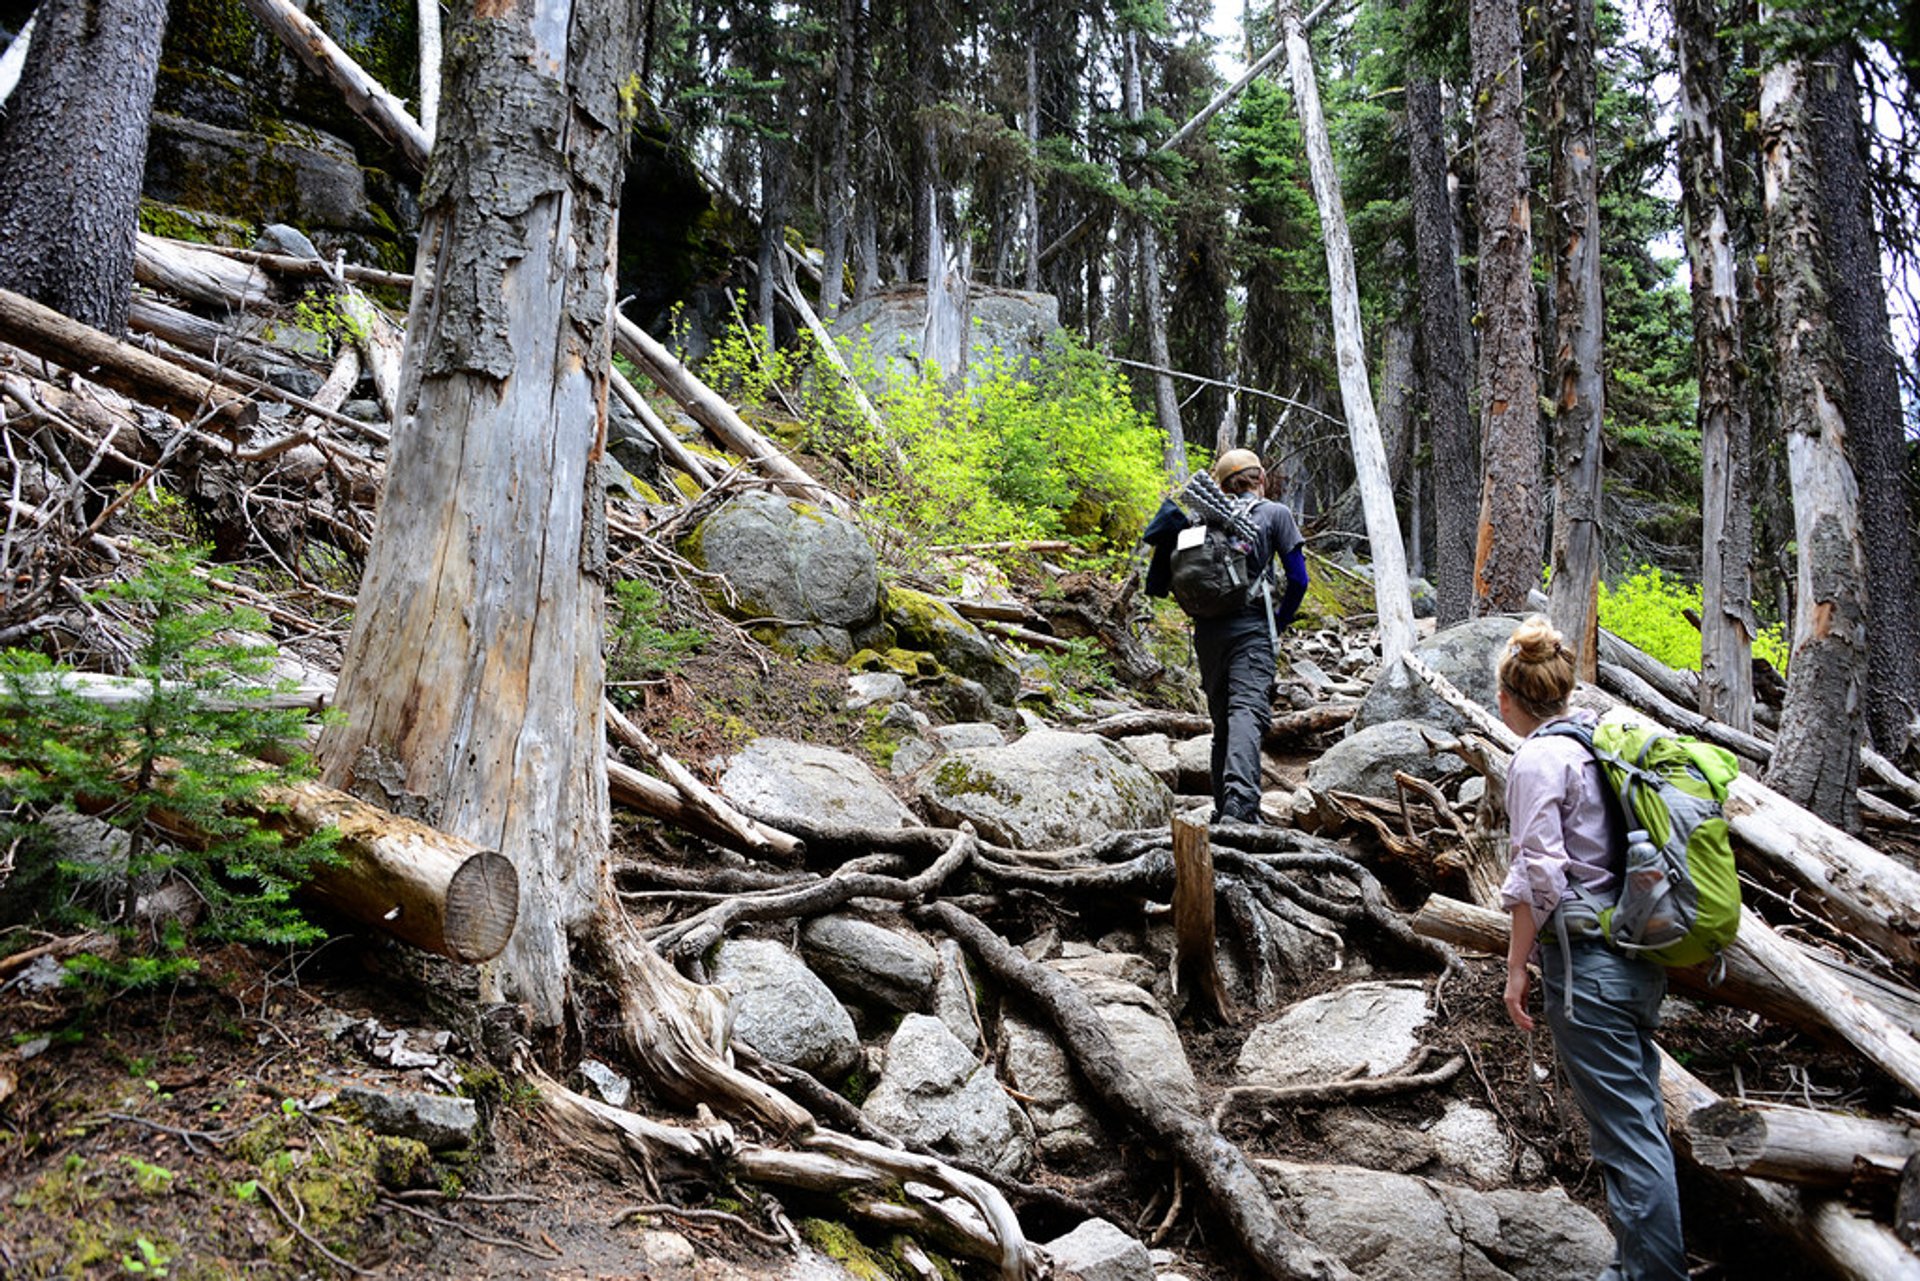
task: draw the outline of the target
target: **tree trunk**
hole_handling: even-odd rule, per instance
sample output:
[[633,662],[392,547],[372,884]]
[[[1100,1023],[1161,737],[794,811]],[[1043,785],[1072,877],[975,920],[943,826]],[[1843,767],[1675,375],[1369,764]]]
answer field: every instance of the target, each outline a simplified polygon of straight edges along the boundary
[[858,0],[838,0],[838,27],[834,39],[835,64],[828,187],[824,204],[825,231],[820,302],[820,315],[829,322],[839,311],[843,297],[849,239],[850,172],[855,86],[854,74],[855,28],[860,18]]
[[1403,544],[1385,454],[1368,379],[1355,267],[1345,211],[1317,89],[1310,47],[1296,0],[1282,0],[1277,10],[1285,33],[1295,106],[1300,116],[1328,265],[1339,380],[1358,486],[1361,493],[1371,554],[1379,641],[1383,663],[1389,663],[1414,645],[1415,631]]
[[1843,385],[1829,317],[1825,252],[1818,222],[1820,176],[1811,151],[1806,61],[1788,57],[1767,68],[1761,83],[1768,263],[1775,313],[1776,367],[1794,510],[1797,591],[1792,659],[1776,754],[1767,776],[1771,786],[1836,825],[1851,826],[1855,818],[1867,644],[1863,552],[1860,542],[1856,482],[1848,459]]
[[1547,17],[1551,177],[1554,235],[1555,324],[1554,489],[1555,497],[1550,586],[1552,621],[1574,650],[1576,678],[1592,681],[1597,657],[1598,587],[1601,572],[1600,515],[1602,488],[1604,393],[1602,370],[1603,319],[1595,137],[1594,0],[1555,0]]
[[143,349],[119,340],[13,292],[0,288],[0,339],[42,358],[50,360],[103,385],[162,404],[184,421],[197,422],[205,415],[218,430],[234,433],[258,420],[258,409],[249,399]]
[[[1189,475],[1179,401],[1170,376],[1164,370],[1171,368],[1163,300],[1158,232],[1149,207],[1137,214],[1137,240],[1140,262],[1140,313],[1147,328],[1149,361],[1158,369],[1152,376],[1156,420],[1165,437],[1165,464],[1168,475],[1180,483]],[[1128,120],[1138,126],[1144,108],[1138,32],[1129,29],[1125,36],[1125,109]],[[1137,133],[1130,148],[1136,162],[1135,187],[1142,192],[1152,192],[1152,181],[1142,162],[1147,152],[1146,140]]]
[[167,11],[165,0],[46,0],[39,8],[19,85],[0,130],[0,284],[109,335],[124,335],[133,279],[134,240],[147,145],[147,129]]
[[619,0],[545,0],[524,8],[463,16],[449,34],[444,108],[431,171],[424,186],[419,271],[432,285],[416,291],[404,361],[406,424],[397,435],[339,690],[343,721],[324,732],[319,753],[327,781],[408,801],[432,825],[503,853],[520,873],[521,922],[504,954],[484,972],[483,994],[526,1003],[549,1041],[569,1014],[569,933],[589,919],[607,871],[608,807],[601,697],[605,525],[601,475],[613,291],[613,234],[625,123],[618,94],[630,57],[629,9]]
[[1889,1184],[1897,1182],[1906,1161],[1920,1150],[1920,1132],[1905,1124],[1747,1100],[1724,1100],[1693,1112],[1686,1122],[1696,1161],[1707,1168],[1734,1171],[1754,1177],[1843,1190],[1862,1178]]
[[[1777,1233],[1784,1242],[1805,1254],[1822,1269],[1822,1275],[1854,1281],[1915,1281],[1920,1278],[1920,1263],[1888,1226],[1858,1216],[1840,1199],[1816,1196],[1737,1175],[1728,1175],[1755,1224]],[[1718,1096],[1671,1057],[1661,1053],[1660,1080],[1669,1131],[1677,1151],[1690,1160],[1692,1145],[1686,1121],[1700,1110],[1720,1101]]]
[[[1022,177],[1022,232],[1024,251],[1023,288],[1031,293],[1041,289],[1040,263],[1041,235],[1038,184],[1033,168],[1038,163],[1040,134],[1038,45],[1029,41],[1026,52],[1026,99],[1023,111],[1023,129],[1029,154],[1029,167]],[[1037,22],[1040,14],[1037,9],[1030,19]]]
[[1907,443],[1883,277],[1880,247],[1868,205],[1870,193],[1851,47],[1837,47],[1810,65],[1808,91],[1818,169],[1821,229],[1830,268],[1829,314],[1841,353],[1848,444],[1860,487],[1861,534],[1865,557],[1868,644],[1874,657],[1866,672],[1866,722],[1876,748],[1896,761],[1907,752],[1920,716],[1920,599],[1916,598],[1915,559],[1907,478]]
[[1473,0],[1470,21],[1473,69],[1479,229],[1479,284],[1481,417],[1484,466],[1475,555],[1475,612],[1522,612],[1540,576],[1541,452],[1536,355],[1536,311],[1533,288],[1530,196],[1527,183],[1522,90],[1522,48],[1517,0]]
[[1716,0],[1673,0],[1680,77],[1679,148],[1699,389],[1697,421],[1701,437],[1703,485],[1702,597],[1702,664],[1699,712],[1744,732],[1753,729],[1751,643],[1757,629],[1751,606],[1752,514],[1748,488],[1751,444],[1739,286],[1730,231],[1729,194],[1735,171],[1727,162],[1721,98],[1724,81]]
[[1473,599],[1474,546],[1480,484],[1479,442],[1471,412],[1447,160],[1438,81],[1422,72],[1409,80],[1407,129],[1412,172],[1411,194],[1420,298],[1420,318],[1434,490],[1434,572],[1439,627],[1467,619]]

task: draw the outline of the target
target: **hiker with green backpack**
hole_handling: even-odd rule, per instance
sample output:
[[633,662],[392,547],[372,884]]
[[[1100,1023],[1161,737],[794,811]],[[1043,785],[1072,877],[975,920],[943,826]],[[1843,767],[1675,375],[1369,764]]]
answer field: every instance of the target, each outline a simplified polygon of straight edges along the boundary
[[1688,1275],[1674,1165],[1659,1086],[1659,1058],[1652,1036],[1666,989],[1665,967],[1706,961],[1732,939],[1739,923],[1738,884],[1720,802],[1737,769],[1730,754],[1706,744],[1568,709],[1575,682],[1573,654],[1547,620],[1536,615],[1520,624],[1496,659],[1499,711],[1507,726],[1525,739],[1509,765],[1506,794],[1510,823],[1510,869],[1500,895],[1513,916],[1504,1003],[1514,1024],[1531,1033],[1528,961],[1539,956],[1547,1024],[1590,1131],[1592,1154],[1603,1169],[1617,1251],[1601,1281],[1682,1281]]

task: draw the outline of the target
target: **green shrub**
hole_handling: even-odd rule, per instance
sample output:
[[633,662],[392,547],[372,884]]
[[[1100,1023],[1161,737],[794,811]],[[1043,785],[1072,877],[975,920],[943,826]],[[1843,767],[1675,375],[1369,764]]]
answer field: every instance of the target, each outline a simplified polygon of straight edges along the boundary
[[[1698,617],[1702,608],[1702,588],[1664,575],[1658,567],[1643,566],[1614,585],[1599,584],[1599,624],[1671,668],[1696,671],[1701,669],[1701,637],[1698,629],[1685,615],[1690,609]],[[1753,642],[1754,653],[1784,673],[1789,653],[1782,626],[1777,624],[1763,629]]]
[[[131,664],[135,696],[115,704],[82,698],[64,678],[69,670],[27,650],[0,652],[0,766],[12,803],[0,820],[0,840],[17,841],[25,857],[49,860],[44,879],[68,890],[53,910],[81,923],[124,930],[129,946],[122,959],[76,958],[69,971],[120,988],[165,983],[193,970],[184,928],[168,925],[159,938],[137,938],[126,924],[133,889],[173,876],[184,880],[206,907],[197,935],[208,940],[295,945],[321,937],[289,900],[314,866],[332,858],[333,832],[293,841],[260,821],[267,789],[308,776],[303,713],[264,706],[275,648],[254,638],[265,623],[254,611],[217,604],[196,571],[202,552],[152,555],[137,575],[96,592],[90,599],[144,624]],[[97,862],[72,861],[50,846],[36,818],[55,808],[92,811],[128,836],[124,856]],[[170,833],[197,833],[193,844],[175,844]]]
[[970,387],[949,381],[930,368],[916,378],[880,368],[865,342],[843,340],[840,351],[886,426],[877,436],[845,381],[812,345],[767,355],[756,333],[735,327],[714,345],[701,367],[709,382],[746,401],[765,401],[776,387],[786,388],[806,419],[807,446],[842,457],[870,492],[862,505],[883,526],[917,541],[974,543],[1070,536],[1092,549],[1131,548],[1165,487],[1163,437],[1131,400],[1126,382],[1109,362],[1071,335],[1056,335],[1040,356],[1025,364],[996,351],[972,367]]

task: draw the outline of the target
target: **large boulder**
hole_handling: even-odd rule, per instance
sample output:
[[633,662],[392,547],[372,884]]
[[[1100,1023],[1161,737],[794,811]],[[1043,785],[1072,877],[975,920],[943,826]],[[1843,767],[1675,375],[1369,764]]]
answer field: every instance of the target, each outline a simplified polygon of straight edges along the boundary
[[797,1067],[819,1077],[832,1078],[843,1074],[858,1061],[861,1046],[851,1017],[824,983],[782,944],[769,940],[741,939],[725,941],[719,950],[713,972],[714,981],[734,993],[734,1034],[772,1061]]
[[917,820],[865,763],[845,753],[779,738],[760,738],[731,758],[719,781],[719,791],[739,807],[776,826],[784,819],[889,828],[914,825]]
[[1308,1241],[1342,1261],[1360,1281],[1549,1281],[1598,1275],[1613,1258],[1614,1240],[1601,1220],[1556,1189],[1542,1194],[1511,1189],[1483,1192],[1426,1179],[1347,1166],[1315,1166],[1263,1160],[1260,1173],[1282,1216]]
[[701,567],[725,576],[736,594],[738,617],[790,620],[781,625],[780,640],[800,650],[821,649],[842,660],[853,655],[855,636],[870,633],[879,616],[879,583],[875,552],[859,527],[821,508],[774,493],[755,491],[739,494],[703,521],[682,544],[682,550]]
[[[829,327],[836,335],[864,345],[872,359],[865,363],[879,374],[912,379],[923,370],[922,339],[926,328],[927,306],[924,285],[914,284],[885,290],[841,311]],[[975,286],[969,290],[970,328],[969,375],[994,349],[1020,367],[1042,353],[1049,337],[1060,330],[1057,300],[1052,295]]]
[[1172,814],[1172,797],[1166,786],[1123,748],[1103,737],[1037,728],[1007,746],[962,749],[931,764],[918,777],[918,795],[936,821],[953,826],[966,819],[988,842],[1028,850],[1060,849],[1093,840],[1113,831],[1165,826]]
[[[1507,642],[1518,621],[1506,616],[1487,616],[1456,625],[1437,633],[1415,650],[1416,655],[1470,697],[1494,711],[1496,704],[1495,662],[1498,648]],[[1411,675],[1403,665],[1395,662],[1384,669],[1357,710],[1349,732],[1354,734],[1370,726],[1392,721],[1416,721],[1430,723],[1455,733],[1468,729],[1465,719],[1437,697],[1423,681]]]
[[939,1152],[987,1166],[1002,1174],[1017,1175],[1024,1171],[1032,1155],[1033,1128],[1025,1115],[1003,1090],[990,1067],[983,1065],[937,1018],[910,1013],[888,1043],[883,1075],[861,1108],[863,1116],[882,1130],[923,1144]]
[[1428,751],[1428,737],[1441,741],[1454,737],[1436,726],[1409,721],[1390,721],[1369,726],[1335,743],[1307,767],[1306,786],[1315,793],[1339,791],[1392,800],[1399,794],[1395,774],[1401,772],[1432,781],[1448,774],[1456,763],[1452,756]]
[[1332,1080],[1358,1068],[1371,1077],[1388,1073],[1404,1065],[1419,1048],[1418,1034],[1433,1016],[1426,989],[1417,981],[1357,982],[1291,1005],[1278,1017],[1258,1026],[1243,1045],[1236,1069],[1242,1083],[1278,1086]]
[[954,675],[978,683],[997,705],[1012,706],[1020,689],[1020,669],[1015,661],[945,602],[937,598],[896,584],[887,589],[886,620],[894,630],[900,649],[930,653],[942,667]]

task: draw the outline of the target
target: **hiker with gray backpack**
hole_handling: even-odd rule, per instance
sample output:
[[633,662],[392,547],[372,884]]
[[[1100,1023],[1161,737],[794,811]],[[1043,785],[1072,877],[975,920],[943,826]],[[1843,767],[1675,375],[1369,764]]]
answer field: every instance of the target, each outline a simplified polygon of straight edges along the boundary
[[[1210,769],[1216,821],[1260,822],[1261,743],[1269,722],[1279,631],[1291,625],[1308,584],[1303,542],[1289,507],[1264,497],[1268,476],[1257,455],[1247,449],[1223,452],[1209,472],[1195,474],[1176,499],[1165,501],[1142,538],[1154,550],[1144,585],[1149,596],[1172,595],[1193,621],[1193,642],[1213,729]],[[1276,585],[1273,562],[1278,557],[1284,570],[1284,588]]]
[[1666,1133],[1658,1053],[1652,1037],[1666,990],[1665,966],[1707,962],[1732,939],[1738,927],[1740,894],[1721,803],[1738,767],[1730,754],[1715,746],[1567,707],[1575,682],[1573,654],[1547,619],[1534,615],[1519,626],[1497,656],[1498,706],[1505,724],[1525,739],[1509,763],[1506,797],[1510,826],[1510,869],[1500,895],[1512,918],[1504,1001],[1511,1020],[1530,1035],[1535,1024],[1527,1009],[1530,959],[1539,958],[1546,1021],[1590,1133],[1593,1156],[1602,1167],[1617,1252],[1601,1281],[1683,1281],[1688,1276],[1673,1155]]

